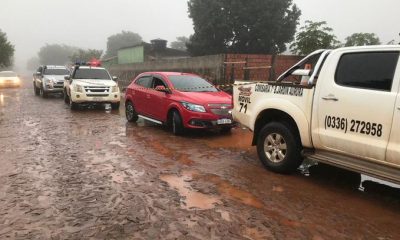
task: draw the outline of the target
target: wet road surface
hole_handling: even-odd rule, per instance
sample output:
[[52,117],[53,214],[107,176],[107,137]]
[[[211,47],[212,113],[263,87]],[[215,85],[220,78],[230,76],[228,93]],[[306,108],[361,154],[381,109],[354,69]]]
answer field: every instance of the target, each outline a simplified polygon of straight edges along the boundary
[[222,135],[216,132],[191,132],[183,137],[175,137],[166,129],[140,120],[138,124],[128,124],[124,117],[123,105],[120,111],[111,111],[102,107],[72,111],[65,105],[60,97],[45,99],[35,97],[28,81],[22,89],[0,89],[0,239],[314,239],[400,239],[399,221],[400,217],[400,186],[380,184],[357,174],[322,165],[312,166],[306,174],[297,173],[289,176],[277,175],[263,169],[256,156],[254,147],[250,147],[251,135],[248,131],[240,128],[234,129],[231,134]]

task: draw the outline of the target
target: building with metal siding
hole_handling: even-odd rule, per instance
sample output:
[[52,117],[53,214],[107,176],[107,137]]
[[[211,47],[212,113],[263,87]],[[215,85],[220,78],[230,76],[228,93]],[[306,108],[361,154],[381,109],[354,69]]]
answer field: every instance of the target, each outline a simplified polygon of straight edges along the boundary
[[138,45],[140,46],[136,46],[125,48],[118,50],[118,64],[119,64],[140,63],[145,61],[145,58],[144,53],[145,55],[144,45]]
[[126,47],[118,50],[118,64],[128,64],[141,63],[151,61],[155,61],[171,59],[175,59],[186,58],[190,55],[185,51],[178,50],[167,47],[167,41],[160,39],[156,39],[151,41],[151,43],[142,42],[142,43],[130,47]]

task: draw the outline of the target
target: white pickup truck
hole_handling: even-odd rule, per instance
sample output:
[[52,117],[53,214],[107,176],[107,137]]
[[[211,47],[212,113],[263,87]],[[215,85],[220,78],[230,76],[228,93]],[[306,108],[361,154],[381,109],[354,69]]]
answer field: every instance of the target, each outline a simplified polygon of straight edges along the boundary
[[233,118],[254,132],[253,145],[257,145],[257,151],[260,159],[266,168],[279,173],[288,173],[297,169],[305,158],[325,163],[394,182],[400,183],[400,46],[379,46],[342,48],[334,50],[319,50],[309,55],[287,71],[274,82],[254,82],[236,81],[234,89],[234,103]]
[[85,65],[76,65],[73,69],[71,75],[65,77],[64,88],[64,102],[69,105],[71,109],[77,109],[80,104],[111,104],[112,109],[119,109],[120,103],[120,90],[118,86],[116,77],[112,77],[106,69],[97,66]]

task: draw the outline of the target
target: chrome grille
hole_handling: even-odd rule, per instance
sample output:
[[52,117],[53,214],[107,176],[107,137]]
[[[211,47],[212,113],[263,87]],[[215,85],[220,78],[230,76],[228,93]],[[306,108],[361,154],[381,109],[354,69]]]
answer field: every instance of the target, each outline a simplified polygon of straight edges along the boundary
[[231,115],[231,109],[211,109],[211,112],[217,115],[223,116],[227,116]]
[[110,95],[106,94],[87,94],[87,97],[107,97]]
[[232,105],[230,104],[224,104],[215,103],[211,104],[208,104],[208,105],[211,110],[211,112],[217,115],[222,116],[229,116],[231,115]]
[[110,93],[111,91],[110,92],[110,87],[96,86],[92,86],[88,87],[84,87],[86,93],[91,94],[99,94]]

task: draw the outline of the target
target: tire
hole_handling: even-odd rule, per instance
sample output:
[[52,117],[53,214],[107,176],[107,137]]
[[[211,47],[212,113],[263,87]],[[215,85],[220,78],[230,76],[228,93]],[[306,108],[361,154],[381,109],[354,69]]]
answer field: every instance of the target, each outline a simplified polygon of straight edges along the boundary
[[68,95],[65,89],[64,90],[63,96],[64,94],[63,98],[64,96],[64,102],[67,104],[71,103],[70,102],[69,96]]
[[36,96],[39,96],[40,92],[41,91],[37,88],[35,83],[33,83],[34,92]]
[[276,122],[273,122],[266,125],[261,131],[257,140],[257,152],[260,159],[264,166],[268,169],[274,172],[278,173],[287,174],[295,171],[301,164],[303,160],[301,156],[301,146],[300,139],[292,128],[290,128],[288,124],[284,124]]
[[79,104],[74,102],[70,99],[69,100],[69,105],[71,110],[77,110],[79,108]]
[[120,107],[120,102],[116,103],[112,103],[111,105],[111,108],[114,110],[118,110]]
[[174,111],[172,114],[171,125],[173,134],[177,136],[182,135],[183,135],[185,131],[184,128],[182,119],[180,115],[177,111]]
[[220,131],[222,134],[226,134],[231,132],[232,127],[222,127]]
[[42,86],[39,90],[39,93],[42,98],[47,98],[48,95],[44,90]]
[[138,118],[138,115],[133,105],[130,101],[128,101],[125,106],[125,110],[126,116],[128,122],[137,122]]

